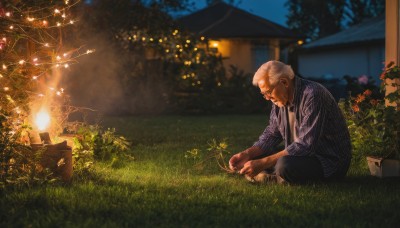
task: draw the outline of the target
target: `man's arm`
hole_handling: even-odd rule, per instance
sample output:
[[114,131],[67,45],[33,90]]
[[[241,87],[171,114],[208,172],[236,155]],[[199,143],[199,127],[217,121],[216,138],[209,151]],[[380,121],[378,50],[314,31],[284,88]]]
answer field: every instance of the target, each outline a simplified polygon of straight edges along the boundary
[[253,177],[259,173],[264,170],[275,166],[279,158],[280,158],[289,154],[286,150],[283,150],[279,152],[263,158],[255,160],[251,160],[245,163],[243,167],[240,171],[240,174],[245,174],[251,176],[249,177]]

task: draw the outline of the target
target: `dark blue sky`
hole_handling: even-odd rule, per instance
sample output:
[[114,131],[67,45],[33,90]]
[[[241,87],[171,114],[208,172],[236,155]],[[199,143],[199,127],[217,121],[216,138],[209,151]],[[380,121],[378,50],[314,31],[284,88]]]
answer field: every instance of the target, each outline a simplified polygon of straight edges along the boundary
[[[241,3],[237,7],[242,9],[253,14],[260,16],[276,23],[286,26],[286,17],[288,10],[284,6],[286,0],[242,0]],[[196,0],[196,6],[197,10],[204,8],[206,5],[205,0]]]

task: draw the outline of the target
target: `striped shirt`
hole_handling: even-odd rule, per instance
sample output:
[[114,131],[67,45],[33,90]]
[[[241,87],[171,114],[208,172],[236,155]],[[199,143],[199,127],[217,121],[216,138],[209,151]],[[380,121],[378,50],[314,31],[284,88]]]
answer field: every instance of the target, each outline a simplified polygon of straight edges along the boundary
[[[269,124],[254,145],[262,149],[266,155],[275,153],[274,149],[283,139],[288,154],[292,156],[315,156],[321,163],[325,177],[329,177],[338,172],[346,172],[348,168],[351,158],[351,145],[349,132],[343,115],[335,100],[327,89],[318,83],[295,77],[295,88],[294,99],[291,105],[280,108],[273,104],[270,116]],[[294,142],[291,142],[291,136],[287,113],[289,109],[295,113],[294,130],[296,136]]]

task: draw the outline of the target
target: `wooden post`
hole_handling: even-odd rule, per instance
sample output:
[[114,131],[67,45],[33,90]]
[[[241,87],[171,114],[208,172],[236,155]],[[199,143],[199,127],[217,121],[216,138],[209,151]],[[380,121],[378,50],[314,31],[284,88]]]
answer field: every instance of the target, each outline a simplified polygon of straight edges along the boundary
[[[400,8],[399,0],[386,0],[386,18],[385,27],[386,31],[385,37],[386,35],[385,42],[385,66],[392,61],[398,66],[400,62],[399,58],[400,46],[399,32],[400,34],[399,11],[399,6]],[[391,93],[398,88],[391,86],[386,86],[386,94]],[[390,104],[386,101],[388,105],[396,105],[394,104]],[[390,80],[389,78],[385,80]],[[387,84],[392,84],[391,82]],[[396,82],[399,84],[399,81]],[[395,79],[398,80],[400,79]]]

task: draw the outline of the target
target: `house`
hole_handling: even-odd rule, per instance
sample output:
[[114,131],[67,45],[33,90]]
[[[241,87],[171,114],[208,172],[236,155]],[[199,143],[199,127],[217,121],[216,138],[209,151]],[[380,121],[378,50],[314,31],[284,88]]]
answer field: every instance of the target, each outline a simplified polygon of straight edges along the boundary
[[377,83],[379,80],[379,76],[382,70],[385,57],[385,16],[383,15],[366,21],[335,34],[325,37],[305,45],[299,50],[298,57],[298,72],[305,77],[328,79],[341,79],[346,75],[354,77],[358,77],[362,75],[371,76]]
[[242,70],[246,73],[252,73],[256,71],[261,64],[269,60],[276,60],[280,59],[280,55],[281,47],[290,43],[296,43],[299,39],[303,39],[304,37],[280,25],[225,3],[221,1],[187,16],[181,17],[178,21],[182,28],[208,39],[210,47],[215,48],[222,56],[225,69],[229,69],[230,64]]

